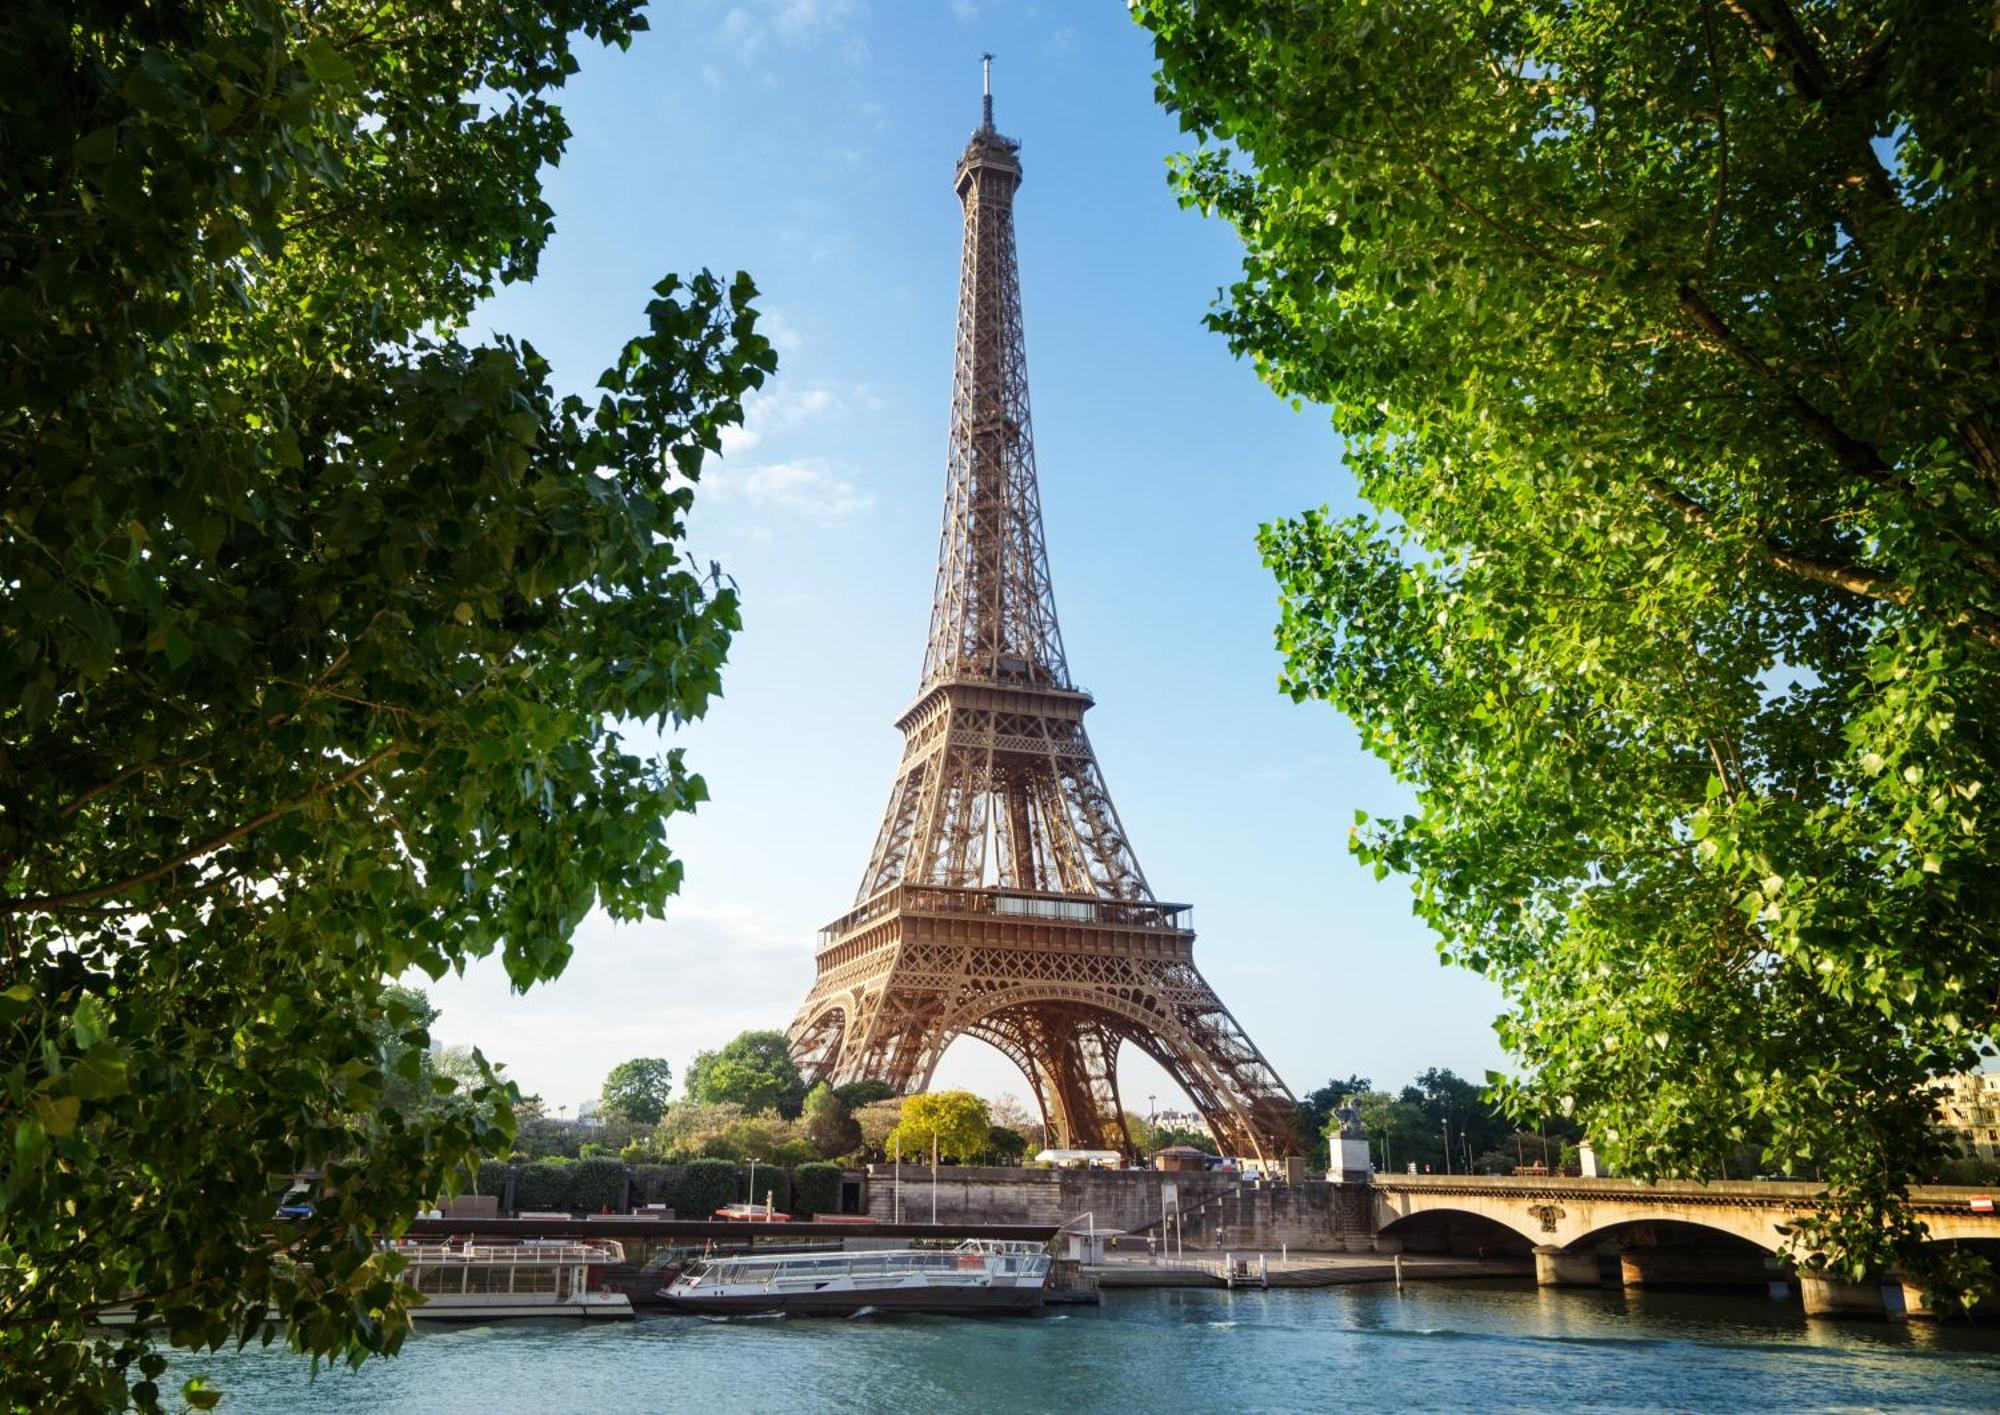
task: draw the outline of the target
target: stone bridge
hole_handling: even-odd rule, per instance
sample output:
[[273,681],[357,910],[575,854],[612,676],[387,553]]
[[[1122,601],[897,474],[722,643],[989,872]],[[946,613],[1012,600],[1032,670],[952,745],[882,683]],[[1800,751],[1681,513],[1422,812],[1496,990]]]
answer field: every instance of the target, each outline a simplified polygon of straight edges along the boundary
[[[1599,1285],[1607,1264],[1615,1259],[1627,1286],[1754,1285],[1788,1278],[1779,1258],[1786,1246],[1784,1227],[1815,1209],[1820,1186],[1807,1183],[1752,1181],[1673,1181],[1650,1185],[1622,1179],[1592,1178],[1381,1175],[1370,1185],[1374,1227],[1380,1238],[1460,1249],[1469,1243],[1532,1248],[1539,1281],[1548,1286]],[[1986,1190],[1917,1185],[1910,1190],[1913,1207],[1935,1242],[1991,1242],[2000,1248],[2000,1221]],[[1880,1297],[1872,1286],[1859,1289],[1803,1273],[1799,1278],[1809,1312],[1841,1313],[1853,1306],[1880,1312]]]

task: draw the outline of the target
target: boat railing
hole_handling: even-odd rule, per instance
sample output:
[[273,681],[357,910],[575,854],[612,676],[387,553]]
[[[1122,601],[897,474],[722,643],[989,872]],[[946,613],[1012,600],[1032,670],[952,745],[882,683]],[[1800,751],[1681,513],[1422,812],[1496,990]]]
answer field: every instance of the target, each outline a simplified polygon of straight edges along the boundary
[[503,1244],[432,1242],[404,1239],[391,1244],[389,1249],[412,1264],[489,1264],[551,1266],[584,1264],[594,1266],[618,1265],[624,1263],[623,1245],[614,1239],[599,1239],[588,1242],[535,1242]]

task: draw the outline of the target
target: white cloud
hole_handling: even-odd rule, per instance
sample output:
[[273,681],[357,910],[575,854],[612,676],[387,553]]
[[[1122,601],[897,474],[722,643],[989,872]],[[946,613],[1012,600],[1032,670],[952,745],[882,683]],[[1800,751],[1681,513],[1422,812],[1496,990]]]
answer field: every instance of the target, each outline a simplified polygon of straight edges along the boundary
[[1040,47],[1040,56],[1045,60],[1059,60],[1072,56],[1077,46],[1077,32],[1072,26],[1062,25],[1052,32],[1044,41]]
[[851,64],[862,64],[869,57],[866,43],[857,35],[846,33],[848,25],[864,12],[859,0],[759,0],[754,4],[736,5],[726,13],[718,29],[718,38],[745,60],[752,59],[770,43],[798,50],[812,50],[831,42],[842,59]]
[[969,23],[978,17],[980,7],[977,0],[950,0],[950,7],[953,13],[961,23]]
[[873,505],[873,496],[853,483],[827,458],[807,458],[722,469],[708,485],[711,501],[740,502],[756,509],[785,512],[804,516],[823,522],[844,520]]
[[796,353],[803,345],[803,337],[794,325],[780,311],[766,310],[760,313],[758,323],[760,331],[780,353]]

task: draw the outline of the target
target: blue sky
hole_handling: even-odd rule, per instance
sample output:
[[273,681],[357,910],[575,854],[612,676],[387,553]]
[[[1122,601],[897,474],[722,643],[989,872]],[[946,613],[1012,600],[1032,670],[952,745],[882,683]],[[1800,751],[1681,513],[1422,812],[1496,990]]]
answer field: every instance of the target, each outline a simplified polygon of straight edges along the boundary
[[[547,188],[558,226],[535,285],[501,293],[470,331],[518,333],[552,359],[560,384],[585,388],[638,327],[650,285],[668,271],[751,271],[782,368],[699,491],[691,547],[739,581],[746,618],[711,717],[680,737],[715,798],[671,831],[688,879],[665,924],[586,923],[565,977],[515,997],[492,960],[431,988],[443,1041],[478,1043],[530,1091],[574,1108],[622,1058],[662,1054],[676,1066],[748,1026],[784,1027],[810,984],[815,930],[850,906],[901,750],[892,719],[915,691],[927,620],[941,502],[960,227],[951,166],[979,117],[979,52],[994,50],[997,126],[1024,143],[1017,226],[1048,553],[1072,674],[1098,698],[1089,729],[1142,866],[1160,897],[1194,904],[1199,966],[1295,1091],[1356,1071],[1395,1085],[1433,1064],[1475,1076],[1502,1060],[1490,1026],[1500,1001],[1483,981],[1440,966],[1400,879],[1377,883],[1345,853],[1354,809],[1401,810],[1406,799],[1330,708],[1294,705],[1276,693],[1275,589],[1252,544],[1260,522],[1354,495],[1325,416],[1280,403],[1200,320],[1238,265],[1233,232],[1178,207],[1166,184],[1164,158],[1182,143],[1174,120],[1154,105],[1150,43],[1117,3],[1003,4],[956,0],[693,0],[654,5],[651,30],[624,53],[588,50],[563,102],[575,136]],[[1026,1096],[1009,1063],[977,1042],[959,1041],[943,1060],[937,1083]],[[1128,1107],[1178,1108],[1181,1100],[1142,1057],[1121,1075]]]

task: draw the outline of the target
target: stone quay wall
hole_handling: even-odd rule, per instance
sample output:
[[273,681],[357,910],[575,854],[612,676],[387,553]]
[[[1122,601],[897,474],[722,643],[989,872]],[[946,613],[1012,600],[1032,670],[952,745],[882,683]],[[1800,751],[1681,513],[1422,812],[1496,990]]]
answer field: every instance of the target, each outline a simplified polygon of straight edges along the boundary
[[[936,1176],[936,1216],[940,1224],[1063,1224],[1089,1216],[1093,1227],[1164,1238],[1163,1215],[1177,1205],[1183,1223],[1182,1242],[1187,1249],[1333,1251],[1366,1246],[1373,1232],[1367,1188],[1315,1181],[1293,1184],[1248,1180],[1238,1174],[1089,1169],[941,1166]],[[928,1165],[906,1164],[901,1169],[901,1213],[904,1222],[929,1222],[932,1212],[932,1175]],[[878,1164],[869,1167],[865,1197],[869,1217],[890,1222],[896,1211],[894,1166]]]

